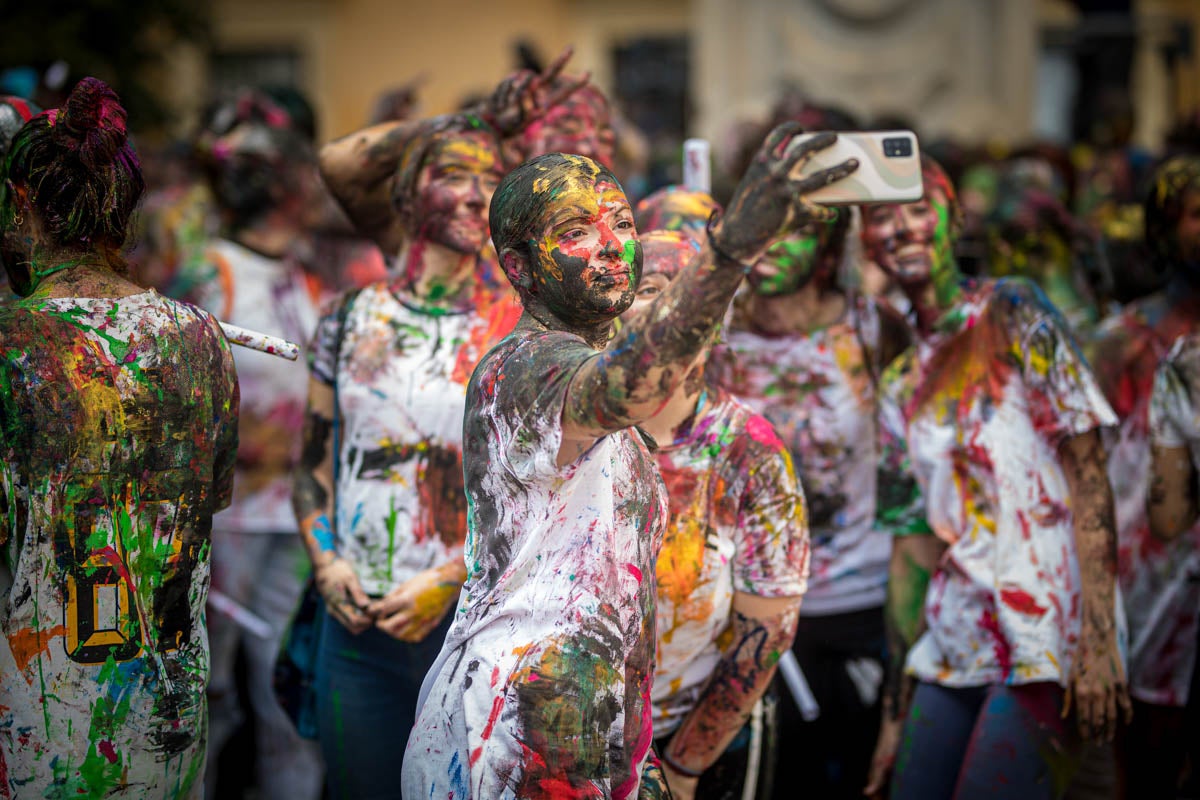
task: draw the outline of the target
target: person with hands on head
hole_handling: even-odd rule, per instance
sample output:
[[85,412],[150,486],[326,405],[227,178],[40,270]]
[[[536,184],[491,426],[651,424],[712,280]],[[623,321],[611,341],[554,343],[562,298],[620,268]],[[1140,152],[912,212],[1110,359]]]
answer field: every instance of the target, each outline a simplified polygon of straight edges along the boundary
[[[451,114],[406,126],[396,160],[368,151],[361,167],[364,174],[380,173],[377,155],[392,171],[387,181],[387,209],[396,226],[362,227],[388,253],[389,279],[334,298],[318,321],[310,350],[307,415],[301,458],[294,476],[293,505],[330,619],[321,628],[315,683],[319,737],[332,797],[396,797],[399,793],[392,765],[395,752],[402,751],[414,718],[420,682],[439,651],[451,608],[466,574],[463,553],[468,511],[462,472],[462,422],[467,382],[478,359],[515,325],[521,309],[512,291],[495,289],[486,278],[487,206],[502,173],[494,132],[476,116]],[[363,225],[356,206],[346,205],[353,222]]]
[[[710,345],[703,346],[683,380],[660,411],[640,425],[656,444],[654,456],[668,493],[670,517],[656,564],[657,590],[655,677],[651,695],[656,748],[674,800],[752,796],[766,798],[772,793],[770,769],[775,760],[775,699],[764,697],[779,657],[791,645],[808,570],[808,540],[804,496],[786,448],[768,422],[736,397],[705,379]],[[653,230],[641,236],[645,270],[632,305],[620,318],[625,325],[644,312],[700,250],[699,240],[681,231]]]
[[1112,500],[1100,431],[1117,420],[1057,312],[1036,286],[1022,279],[964,281],[952,255],[959,213],[953,187],[937,163],[923,157],[924,198],[914,203],[865,207],[862,237],[868,256],[896,279],[913,304],[919,341],[891,363],[881,379],[881,453],[878,523],[895,534],[886,607],[890,655],[883,722],[866,794],[878,796],[894,763],[890,798],[1060,797],[1081,757],[1082,739],[1109,740],[1129,706],[1117,620],[1116,551]]
[[490,214],[492,236],[506,275],[521,296],[526,311],[513,333],[481,360],[469,387],[464,432],[464,468],[471,509],[466,557],[468,574],[446,642],[422,689],[422,703],[404,760],[402,779],[406,798],[454,798],[665,797],[668,792],[651,751],[650,687],[654,648],[654,568],[666,514],[666,499],[647,445],[633,427],[655,415],[683,380],[719,323],[747,268],[781,231],[797,217],[829,215],[805,199],[806,193],[854,171],[853,161],[799,180],[790,177],[792,169],[836,138],[793,139],[798,126],[782,126],[771,134],[737,190],[726,215],[709,226],[706,244],[665,293],[610,341],[613,320],[632,303],[643,264],[630,205],[612,173],[581,155],[550,154],[528,161],[505,177],[493,199]]

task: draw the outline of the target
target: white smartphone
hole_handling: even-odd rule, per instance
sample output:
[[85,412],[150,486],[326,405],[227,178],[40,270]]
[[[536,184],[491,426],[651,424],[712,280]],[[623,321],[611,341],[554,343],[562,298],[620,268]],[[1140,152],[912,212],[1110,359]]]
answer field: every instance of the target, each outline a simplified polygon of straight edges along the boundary
[[[852,157],[860,164],[854,173],[807,195],[811,201],[825,205],[841,205],[915,202],[923,195],[919,148],[916,135],[910,131],[837,132],[837,140],[831,147],[815,152],[794,177],[804,176],[841,164]],[[815,136],[815,132],[798,135],[793,141],[802,141]]]

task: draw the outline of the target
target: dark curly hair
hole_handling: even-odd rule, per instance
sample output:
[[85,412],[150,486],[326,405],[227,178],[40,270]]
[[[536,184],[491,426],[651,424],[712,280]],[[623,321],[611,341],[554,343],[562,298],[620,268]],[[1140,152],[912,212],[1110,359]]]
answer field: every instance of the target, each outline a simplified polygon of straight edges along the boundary
[[0,192],[0,221],[10,226],[17,210],[14,187],[24,188],[28,202],[55,246],[67,250],[104,250],[114,254],[125,244],[131,219],[145,187],[139,159],[128,139],[125,110],[115,92],[103,81],[88,76],[75,85],[63,108],[48,111],[31,119],[13,136],[4,173],[7,179]]

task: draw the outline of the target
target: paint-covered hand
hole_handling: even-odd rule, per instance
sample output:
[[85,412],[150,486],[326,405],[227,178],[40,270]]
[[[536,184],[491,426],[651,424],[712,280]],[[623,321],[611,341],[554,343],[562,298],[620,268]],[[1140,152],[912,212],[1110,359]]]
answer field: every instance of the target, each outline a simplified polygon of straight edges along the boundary
[[367,607],[367,611],[376,621],[377,627],[398,640],[414,643],[422,641],[443,619],[452,607],[459,594],[465,574],[462,562],[457,562],[432,568],[419,573]]
[[358,634],[370,627],[373,619],[366,610],[371,600],[365,593],[353,568],[345,559],[339,557],[315,568],[314,577],[318,589],[330,614],[352,633]]
[[869,769],[867,783],[863,790],[864,797],[872,798],[884,798],[894,765],[903,724],[903,718],[894,718],[885,712],[882,720],[878,738]]
[[1086,617],[1066,690],[1062,714],[1065,719],[1069,715],[1073,701],[1080,733],[1084,738],[1098,742],[1112,741],[1119,721],[1129,722],[1133,716],[1125,672],[1117,641],[1115,626],[1109,625],[1102,629],[1089,624]]
[[823,133],[804,140],[795,137],[803,131],[798,123],[788,122],[778,126],[769,134],[738,185],[722,219],[711,231],[718,252],[747,265],[757,262],[771,243],[789,231],[808,221],[826,221],[834,218],[835,210],[807,201],[806,195],[853,173],[859,164],[853,159],[801,178],[794,177],[815,152],[832,146],[836,140],[836,133]]
[[503,79],[484,103],[480,113],[502,137],[512,136],[542,117],[550,110],[589,82],[591,74],[585,74],[575,80],[556,86],[556,80],[574,51],[569,47],[541,73],[526,69],[515,72]]

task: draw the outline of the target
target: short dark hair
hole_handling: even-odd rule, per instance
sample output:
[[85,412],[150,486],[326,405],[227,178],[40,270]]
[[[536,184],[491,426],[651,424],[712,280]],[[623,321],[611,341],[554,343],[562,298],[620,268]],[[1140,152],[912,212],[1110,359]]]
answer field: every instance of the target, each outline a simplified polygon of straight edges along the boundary
[[602,179],[607,180],[620,188],[620,183],[609,169],[587,157],[561,153],[549,153],[530,159],[507,174],[496,189],[489,210],[489,226],[496,252],[502,258],[506,250],[522,252],[531,258],[529,244],[537,226],[544,220],[548,208],[557,196],[573,183],[584,181],[594,184]]
[[[145,188],[139,160],[127,136],[126,113],[114,91],[101,80],[87,76],[76,85],[62,108],[50,110],[31,119],[13,137],[4,173],[9,183],[26,188],[28,199],[55,245],[64,249],[96,248],[119,250],[126,240],[130,220]],[[4,224],[9,224],[15,211],[13,198],[5,185],[0,201]]]

